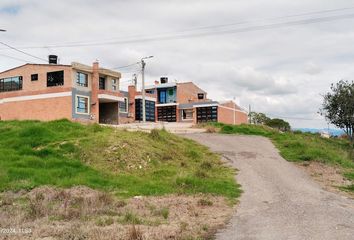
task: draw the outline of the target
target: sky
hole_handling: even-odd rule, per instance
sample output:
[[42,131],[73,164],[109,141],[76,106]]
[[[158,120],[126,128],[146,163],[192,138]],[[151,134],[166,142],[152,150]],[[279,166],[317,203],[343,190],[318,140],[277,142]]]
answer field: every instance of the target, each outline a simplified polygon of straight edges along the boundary
[[[214,0],[83,0],[45,0],[0,0],[0,28],[8,31],[0,33],[0,42],[13,46],[37,58],[32,57],[0,45],[0,71],[21,65],[27,62],[43,63],[49,54],[58,55],[62,64],[69,64],[74,61],[90,65],[97,59],[101,67],[114,68],[129,65],[138,61],[143,57],[152,55],[155,57],[146,60],[146,83],[151,84],[162,76],[168,76],[170,81],[184,82],[192,81],[208,92],[208,97],[219,101],[235,99],[238,104],[246,109],[250,106],[253,111],[262,112],[271,117],[280,117],[290,122],[292,127],[326,128],[328,123],[318,114],[322,101],[322,95],[330,90],[330,85],[342,79],[353,80],[354,72],[354,4],[352,0]],[[122,90],[128,87],[134,73],[139,74],[139,65],[116,69],[122,72]]]

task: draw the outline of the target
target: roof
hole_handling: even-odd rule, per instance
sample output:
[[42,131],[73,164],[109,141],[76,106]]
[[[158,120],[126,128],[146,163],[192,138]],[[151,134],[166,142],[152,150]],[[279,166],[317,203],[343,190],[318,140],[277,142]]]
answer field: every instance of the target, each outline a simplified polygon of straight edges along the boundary
[[[2,72],[0,72],[0,74],[4,73],[20,68],[27,66],[41,66],[60,67],[71,67],[75,69],[84,70],[82,71],[92,72],[92,66],[90,66],[75,62],[74,61],[71,65],[57,64],[44,64],[28,63],[9,69]],[[108,69],[103,68],[99,68],[99,73],[113,77],[120,78],[122,73]]]
[[200,107],[212,105],[217,105],[220,103],[216,101],[209,101],[207,102],[196,102],[184,104],[180,104],[179,107],[181,109],[186,109],[193,108],[197,106]]
[[150,85],[145,87],[145,89],[149,89],[162,88],[168,88],[177,86],[177,84],[175,83],[162,83],[164,84]]
[[54,66],[67,67],[71,67],[71,65],[57,64],[41,64],[31,63],[27,63],[22,65],[6,70],[2,72],[0,72],[0,74],[5,73],[9,71],[10,71],[17,69],[28,65],[34,66],[32,65],[41,66],[52,66],[50,67]]

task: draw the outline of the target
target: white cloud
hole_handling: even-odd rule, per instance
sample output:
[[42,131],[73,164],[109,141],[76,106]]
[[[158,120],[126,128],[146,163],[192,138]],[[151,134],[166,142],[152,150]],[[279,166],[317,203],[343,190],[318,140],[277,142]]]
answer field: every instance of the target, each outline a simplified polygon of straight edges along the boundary
[[[185,81],[193,81],[209,92],[209,97],[222,100],[235,98],[244,106],[252,105],[258,111],[293,118],[318,118],[317,113],[321,103],[320,93],[327,91],[331,83],[341,79],[352,79],[354,60],[353,49],[354,34],[351,27],[354,20],[349,19],[332,22],[294,26],[284,28],[215,36],[165,41],[156,41],[91,47],[24,49],[30,53],[45,58],[49,54],[58,54],[63,64],[78,61],[89,64],[98,58],[104,67],[115,67],[130,64],[147,55],[155,55],[147,64],[147,79],[150,83],[161,76],[168,75],[172,80]],[[242,22],[248,23],[231,27],[243,27],[251,24],[266,24],[270,18],[351,6],[349,0],[308,0],[290,1],[256,0],[243,1],[225,0],[216,1],[212,0],[153,0],[149,1],[135,0],[102,0],[50,1],[34,0],[1,0],[0,5],[0,27],[9,30],[5,33],[0,33],[1,41],[17,46],[42,46],[72,42],[95,42],[126,39],[127,36],[143,36],[174,32],[206,26]],[[322,127],[326,125],[324,121],[289,119],[294,126]],[[21,64],[22,62],[0,56],[0,71]],[[28,56],[0,47],[0,53],[30,61],[37,61]],[[124,69],[124,80],[128,79],[137,68],[133,67]],[[275,21],[289,21],[297,18],[287,17]],[[301,18],[318,16],[313,14]]]

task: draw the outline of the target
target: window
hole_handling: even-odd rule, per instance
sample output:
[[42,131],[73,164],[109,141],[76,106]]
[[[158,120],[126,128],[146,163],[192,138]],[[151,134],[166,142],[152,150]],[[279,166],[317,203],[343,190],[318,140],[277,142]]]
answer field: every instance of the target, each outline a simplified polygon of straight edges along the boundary
[[173,96],[174,94],[174,89],[169,89],[168,92],[169,96]]
[[16,77],[12,77],[1,79],[0,80],[0,92],[14,91],[21,90],[22,90],[22,87],[23,83],[22,76],[18,76]]
[[112,79],[112,90],[115,91],[117,90],[117,80],[116,79]]
[[127,98],[124,98],[124,102],[119,102],[119,112],[123,112],[124,113],[128,112],[128,103]]
[[76,113],[83,114],[88,114],[89,112],[89,98],[84,96],[77,96],[76,109]]
[[47,75],[47,87],[61,86],[64,85],[64,71],[57,71],[55,72],[48,72]]
[[199,100],[204,99],[204,93],[198,93],[198,98]]
[[99,77],[99,88],[100,90],[104,90],[105,88],[105,79],[106,81],[105,77]]
[[84,73],[78,72],[77,73],[77,78],[76,82],[79,86],[88,87],[88,75]]
[[155,92],[155,90],[153,89],[151,90],[146,90],[146,93],[149,94],[154,94]]
[[166,90],[161,90],[159,96],[159,103],[166,103],[167,99],[166,98]]
[[38,74],[32,74],[31,77],[31,81],[37,81],[38,79]]

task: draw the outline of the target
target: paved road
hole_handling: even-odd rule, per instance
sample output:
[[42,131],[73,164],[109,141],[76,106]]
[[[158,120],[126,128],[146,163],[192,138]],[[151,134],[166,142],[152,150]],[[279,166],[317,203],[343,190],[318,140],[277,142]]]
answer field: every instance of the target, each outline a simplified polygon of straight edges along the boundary
[[227,228],[217,233],[216,239],[223,240],[250,239],[265,239],[273,240],[294,239],[305,240],[310,239],[327,240],[337,240],[354,239],[354,200],[346,198],[324,190],[299,168],[283,159],[269,140],[261,137],[208,134],[192,134],[186,136],[208,146],[214,151],[223,153],[224,157],[230,161],[232,165],[238,169],[237,181],[241,184],[244,191],[240,199],[240,203],[235,214]]

